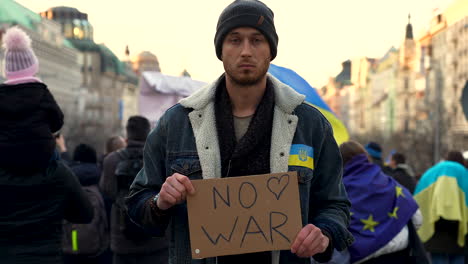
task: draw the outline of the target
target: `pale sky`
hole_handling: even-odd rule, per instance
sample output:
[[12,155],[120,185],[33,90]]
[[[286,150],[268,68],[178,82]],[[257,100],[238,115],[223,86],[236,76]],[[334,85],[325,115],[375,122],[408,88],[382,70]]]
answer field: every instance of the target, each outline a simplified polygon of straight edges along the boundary
[[[405,35],[408,13],[410,13],[415,37],[428,27],[434,8],[444,9],[453,0],[269,0],[263,0],[274,11],[276,31],[279,37],[278,54],[273,63],[296,71],[314,87],[319,88],[327,82],[329,77],[337,75],[341,69],[341,61],[363,56],[381,58],[391,46],[399,47]],[[125,46],[129,45],[131,56],[146,50],[157,55],[163,74],[178,75],[186,68],[195,80],[211,82],[223,72],[222,62],[217,59],[213,42],[217,22],[220,12],[233,0],[134,0],[130,1],[112,0],[16,0],[22,5],[36,12],[40,12],[56,6],[70,6],[88,14],[88,18],[94,29],[94,40],[107,46],[121,59],[125,59],[124,52]]]

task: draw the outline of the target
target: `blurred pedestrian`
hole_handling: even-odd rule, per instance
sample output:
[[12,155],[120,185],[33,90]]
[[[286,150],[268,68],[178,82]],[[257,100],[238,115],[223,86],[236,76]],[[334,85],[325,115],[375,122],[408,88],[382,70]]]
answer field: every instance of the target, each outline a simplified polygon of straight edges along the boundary
[[73,161],[70,165],[71,169],[79,179],[81,185],[92,205],[94,210],[94,216],[92,220],[89,224],[78,224],[65,221],[64,226],[64,239],[62,242],[64,253],[65,264],[79,264],[83,263],[90,264],[96,264],[103,263],[103,254],[108,247],[110,238],[108,221],[103,198],[98,188],[98,184],[101,171],[97,164],[97,155],[94,148],[85,144],[79,144],[75,149],[73,153]]
[[406,157],[401,153],[396,152],[391,157],[389,166],[391,169],[388,174],[391,176],[398,182],[405,187],[412,193],[413,193],[416,185],[416,181],[414,173],[410,166],[406,162]]
[[103,162],[106,156],[113,152],[114,152],[120,149],[125,148],[127,144],[125,140],[122,136],[112,136],[106,141],[105,148],[105,153],[100,157],[99,162],[100,167],[102,168]]
[[63,262],[61,243],[62,235],[62,220],[66,219],[71,222],[84,223],[91,221],[93,214],[93,210],[75,175],[59,159],[59,154],[55,150],[55,142],[52,133],[59,130],[63,124],[63,114],[46,86],[34,76],[38,69],[38,62],[30,45],[31,40],[19,27],[9,28],[3,38],[5,53],[4,70],[7,80],[5,84],[0,85],[0,198],[2,202],[0,208],[0,260],[1,264],[42,263],[54,264]]
[[[118,150],[126,147],[127,143],[125,139],[121,136],[112,136],[106,141],[105,148],[105,153],[99,157],[99,166],[103,171],[104,162],[105,158],[110,154]],[[111,213],[112,209],[113,199],[104,192],[102,192],[106,209],[106,212],[108,216],[108,225],[111,226]],[[104,260],[101,264],[112,264],[113,255],[109,243],[109,248],[105,251],[104,256]]]
[[444,263],[453,264],[464,263],[464,256],[468,254],[467,238],[468,230],[468,204],[466,199],[468,196],[468,171],[463,165],[463,160],[460,152],[456,151],[450,151],[446,157],[446,160],[440,162],[427,170],[422,176],[416,187],[414,196],[420,207],[424,218],[424,222],[419,232],[419,234],[427,249],[431,254],[433,264],[440,264]]
[[150,131],[150,124],[148,120],[141,116],[133,116],[128,119],[126,127],[127,137],[127,146],[109,154],[104,160],[102,177],[100,183],[100,187],[106,195],[112,199],[113,203],[111,213],[111,249],[114,254],[114,264],[119,264],[136,263],[141,264],[168,263],[168,245],[169,241],[165,238],[152,237],[149,233],[135,225],[128,217],[124,199],[128,194],[130,185],[133,181],[137,174],[143,166],[143,147],[148,134]]
[[379,165],[384,173],[388,173],[390,172],[390,168],[384,164],[382,157],[382,149],[381,145],[376,142],[370,141],[365,145],[365,149],[368,154],[370,158],[372,163]]
[[4,70],[6,81],[0,85],[0,167],[5,168],[11,168],[25,170],[37,170],[46,168],[55,151],[55,140],[52,133],[58,131],[63,126],[63,113],[45,84],[41,80],[34,76],[38,70],[38,61],[31,47],[31,41],[28,35],[18,27],[13,27],[8,29],[3,37],[3,45],[5,49]]
[[343,181],[351,203],[351,220],[349,228],[355,239],[347,252],[335,252],[331,263],[337,264],[356,263],[376,264],[405,263],[429,263],[422,244],[416,233],[416,228],[421,225],[422,217],[417,205],[408,190],[401,186],[391,177],[383,173],[380,167],[376,164],[371,163],[368,155],[362,145],[354,141],[347,141],[340,145],[340,149],[343,159],[344,168]]

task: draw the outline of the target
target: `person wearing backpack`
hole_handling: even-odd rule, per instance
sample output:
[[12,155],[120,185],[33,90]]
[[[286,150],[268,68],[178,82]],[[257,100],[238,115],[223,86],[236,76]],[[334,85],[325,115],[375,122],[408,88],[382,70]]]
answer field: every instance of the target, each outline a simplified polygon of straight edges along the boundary
[[113,259],[115,264],[137,263],[141,264],[168,263],[168,242],[166,238],[152,237],[150,233],[135,224],[130,220],[124,203],[124,199],[128,194],[130,185],[137,174],[143,166],[143,158],[142,153],[146,138],[150,130],[150,122],[145,117],[139,116],[133,116],[128,119],[126,127],[127,137],[127,144],[126,148],[115,151],[106,156],[103,163],[103,170],[99,185],[103,193],[111,198],[113,202],[111,213],[111,249],[114,255]]
[[63,225],[64,233],[62,244],[65,264],[78,264],[82,263],[93,264],[103,263],[103,254],[109,245],[109,229],[106,210],[103,197],[98,188],[98,184],[101,172],[97,164],[97,155],[94,148],[85,144],[79,144],[75,149],[73,155],[73,160],[69,166],[78,178],[82,187],[93,207],[94,212],[94,216],[92,220],[89,224],[75,224],[65,220]]

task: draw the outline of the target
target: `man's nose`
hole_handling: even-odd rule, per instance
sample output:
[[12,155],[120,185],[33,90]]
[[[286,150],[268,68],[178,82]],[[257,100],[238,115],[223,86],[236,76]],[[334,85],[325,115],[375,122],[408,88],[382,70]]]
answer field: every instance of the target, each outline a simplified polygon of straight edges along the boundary
[[245,39],[247,40],[243,40],[241,47],[241,56],[251,56],[252,54],[252,45],[249,40]]

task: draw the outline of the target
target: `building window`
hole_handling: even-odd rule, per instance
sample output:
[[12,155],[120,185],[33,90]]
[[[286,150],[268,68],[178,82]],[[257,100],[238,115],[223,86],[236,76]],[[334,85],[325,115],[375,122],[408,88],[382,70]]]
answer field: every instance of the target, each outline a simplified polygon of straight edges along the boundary
[[64,34],[66,38],[73,38],[73,31],[72,27],[73,28],[71,24],[70,23],[66,23],[65,25],[64,23]]

